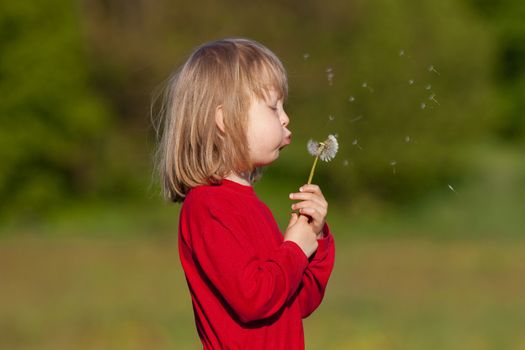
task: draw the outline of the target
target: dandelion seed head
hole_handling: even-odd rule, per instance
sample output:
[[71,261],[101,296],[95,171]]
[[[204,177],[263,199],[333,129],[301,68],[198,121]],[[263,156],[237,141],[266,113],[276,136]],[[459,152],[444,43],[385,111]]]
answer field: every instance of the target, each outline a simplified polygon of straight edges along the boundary
[[348,166],[349,164],[348,160],[344,159],[346,160],[343,160],[343,166]]
[[306,60],[308,59],[310,55],[308,53],[304,53],[303,55],[303,59]]
[[409,81],[408,79],[408,84],[411,85],[412,85],[416,82],[412,79],[410,79]]
[[399,49],[399,56],[404,56],[405,52],[402,48],[400,51]]
[[406,136],[405,138],[405,142],[408,143],[409,143],[411,139],[410,140],[410,136]]
[[420,107],[422,110],[426,108],[426,103],[422,102],[420,105]]
[[320,145],[318,144],[320,143],[312,139],[310,139],[307,144],[307,149],[309,153],[313,156],[317,156],[317,153]]
[[428,84],[429,85],[426,85],[425,89],[427,90],[431,90],[432,89],[432,85]]
[[354,102],[355,101],[355,97],[354,96],[350,96],[348,100],[350,101],[348,102]]
[[327,162],[334,158],[337,152],[339,147],[338,142],[336,136],[330,134],[326,140],[322,142],[320,142],[310,139],[307,144],[307,149],[309,153],[313,156],[319,156],[320,159]]
[[331,115],[329,115],[328,119],[331,121],[335,120],[335,116]]
[[323,142],[324,146],[319,156],[321,160],[325,161],[329,161],[334,158],[337,152],[339,147],[337,139],[334,135],[329,135],[327,139]]

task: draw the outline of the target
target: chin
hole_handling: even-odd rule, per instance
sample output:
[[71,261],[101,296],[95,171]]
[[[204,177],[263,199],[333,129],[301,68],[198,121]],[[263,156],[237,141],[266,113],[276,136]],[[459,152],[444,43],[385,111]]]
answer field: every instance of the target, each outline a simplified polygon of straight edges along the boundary
[[270,158],[270,157],[264,160],[261,160],[256,163],[256,166],[259,167],[263,166],[267,166],[271,164],[276,161],[279,157],[279,151],[277,150],[275,155],[274,156]]

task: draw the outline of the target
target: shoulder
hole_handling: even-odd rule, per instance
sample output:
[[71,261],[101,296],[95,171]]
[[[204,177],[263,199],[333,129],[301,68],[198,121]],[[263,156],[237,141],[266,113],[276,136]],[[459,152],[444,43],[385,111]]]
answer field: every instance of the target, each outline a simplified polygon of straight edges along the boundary
[[187,210],[192,211],[221,212],[225,211],[232,212],[237,212],[237,207],[239,207],[239,203],[230,193],[219,186],[209,185],[201,185],[191,189],[187,195],[183,205]]

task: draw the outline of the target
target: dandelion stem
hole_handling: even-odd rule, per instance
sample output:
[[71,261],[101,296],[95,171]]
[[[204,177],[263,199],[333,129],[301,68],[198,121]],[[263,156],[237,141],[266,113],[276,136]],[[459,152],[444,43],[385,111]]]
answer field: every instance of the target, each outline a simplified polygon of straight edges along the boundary
[[309,178],[307,184],[311,184],[311,183],[316,165],[320,154],[325,146],[325,144],[324,143],[320,143],[320,149],[319,149],[310,172]]
[[316,158],[315,159],[312,167],[311,170],[308,181],[308,182],[306,183],[311,184],[311,182],[313,177],[315,166],[316,168],[317,161],[319,157],[320,156],[316,156]]

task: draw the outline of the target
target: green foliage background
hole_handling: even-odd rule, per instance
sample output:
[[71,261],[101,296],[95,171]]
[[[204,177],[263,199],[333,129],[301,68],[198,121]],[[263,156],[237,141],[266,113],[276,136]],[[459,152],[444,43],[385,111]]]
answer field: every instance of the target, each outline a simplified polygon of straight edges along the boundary
[[[315,177],[330,205],[328,220],[336,241],[336,263],[323,303],[304,323],[307,349],[523,349],[525,313],[523,273],[525,173],[525,20],[525,2],[515,0],[411,1],[368,0],[211,1],[150,0],[0,1],[0,311],[0,349],[192,349],[199,345],[184,275],[177,258],[178,206],[162,202],[153,163],[156,140],[150,106],[170,75],[198,45],[214,39],[239,36],[255,39],[273,50],[283,61],[289,73],[290,94],[285,106],[295,138],[254,187],[259,196],[271,209],[281,229],[288,224],[291,201],[287,197],[306,181],[313,159],[305,152],[308,138],[320,139],[337,132],[341,149],[332,163],[319,163]],[[327,77],[327,68],[334,72],[331,85]]]
[[[524,5],[509,1],[495,5],[482,1],[464,2],[453,1],[429,2],[390,1],[274,2],[255,2],[238,6],[236,1],[221,3],[203,1],[199,5],[162,0],[117,2],[87,1],[74,3],[56,0],[44,2],[4,2],[0,16],[2,57],[0,63],[1,166],[0,185],[2,221],[45,222],[50,210],[94,200],[137,202],[156,196],[158,188],[151,170],[155,140],[149,113],[153,95],[196,46],[206,41],[229,36],[246,36],[262,42],[278,54],[289,71],[290,95],[287,107],[295,142],[282,155],[282,160],[268,169],[268,184],[283,179],[269,174],[282,174],[297,187],[305,181],[311,161],[303,147],[309,138],[323,139],[329,133],[338,133],[342,151],[332,164],[322,164],[315,179],[339,207],[351,206],[347,196],[379,206],[401,204],[426,197],[452,183],[463,183],[469,171],[464,148],[495,137],[522,145],[523,123],[519,110],[523,100],[523,27],[519,19]],[[334,70],[333,84],[328,84],[326,70]],[[439,105],[428,98],[434,92]],[[374,92],[361,85],[366,82]],[[428,70],[432,64],[438,72]]]

